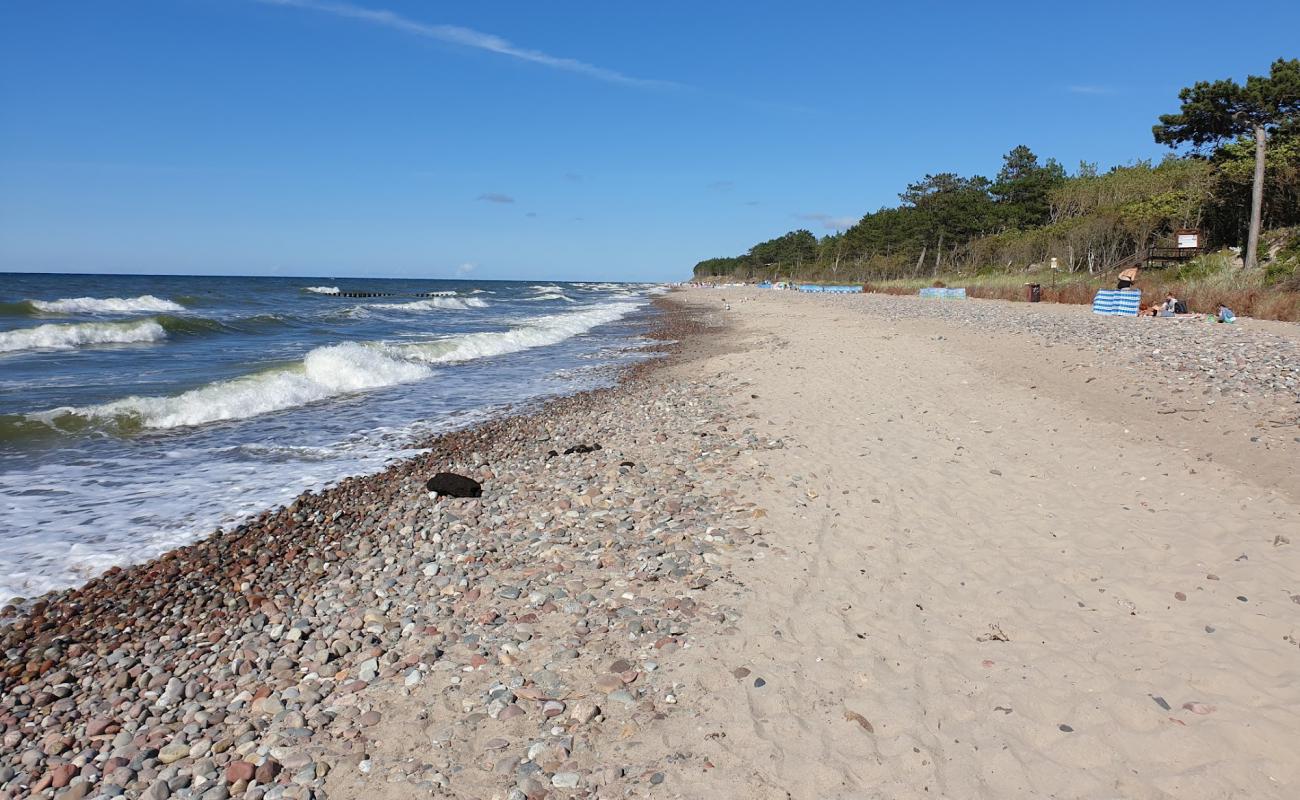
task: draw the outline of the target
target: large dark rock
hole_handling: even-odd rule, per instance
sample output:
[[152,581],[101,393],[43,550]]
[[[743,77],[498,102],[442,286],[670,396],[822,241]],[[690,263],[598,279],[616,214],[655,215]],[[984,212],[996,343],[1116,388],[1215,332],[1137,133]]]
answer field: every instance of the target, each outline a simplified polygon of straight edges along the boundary
[[439,472],[426,482],[426,489],[442,496],[467,498],[476,498],[482,496],[481,484],[472,478],[448,472]]

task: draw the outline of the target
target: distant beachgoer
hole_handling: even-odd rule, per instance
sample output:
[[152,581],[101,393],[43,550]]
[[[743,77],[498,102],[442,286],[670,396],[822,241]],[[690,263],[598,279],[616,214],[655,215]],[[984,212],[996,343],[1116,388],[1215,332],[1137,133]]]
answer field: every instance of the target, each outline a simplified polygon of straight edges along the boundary
[[1216,321],[1220,323],[1230,323],[1235,321],[1235,314],[1224,303],[1220,302],[1217,304],[1218,308],[1216,317]]
[[1120,272],[1118,278],[1117,289],[1121,290],[1129,288],[1135,283],[1138,272],[1138,267],[1132,267]]
[[1159,315],[1163,317],[1171,317],[1175,316],[1179,304],[1173,293],[1168,293],[1160,309]]

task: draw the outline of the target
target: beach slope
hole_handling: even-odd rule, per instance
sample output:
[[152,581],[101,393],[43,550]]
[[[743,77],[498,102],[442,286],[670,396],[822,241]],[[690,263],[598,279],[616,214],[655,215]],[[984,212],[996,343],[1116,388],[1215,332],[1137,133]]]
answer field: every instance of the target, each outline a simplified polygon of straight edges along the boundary
[[[1295,398],[1279,380],[1224,396],[1213,379],[1170,388],[1123,354],[1099,355],[1097,342],[1052,340],[1028,331],[1026,319],[1093,325],[1085,311],[982,302],[938,311],[915,298],[823,297],[730,289],[688,292],[684,300],[726,318],[728,348],[690,368],[731,381],[733,413],[765,437],[784,437],[784,448],[759,450],[746,460],[759,478],[741,494],[764,510],[766,557],[735,565],[741,621],[692,668],[690,715],[663,739],[696,752],[713,767],[680,775],[680,797],[1287,797],[1298,791],[1294,743],[1300,739],[1300,567]],[[1226,332],[1211,325],[1192,336],[1295,336],[1289,328]],[[1146,321],[1107,319],[1121,337],[1166,335],[1129,327]]]
[[[576,396],[435,440],[421,456],[303,497],[217,536],[6,613],[0,681],[0,797],[462,798],[1142,798],[1295,797],[1300,779],[1294,748],[1300,737],[1300,499],[1294,327],[1094,318],[1084,310],[979,301],[948,305],[899,296],[820,296],[731,289],[678,291],[665,301],[661,335],[677,342],[673,356],[628,375],[618,387]],[[432,497],[424,481],[444,469],[482,481],[482,498]]]

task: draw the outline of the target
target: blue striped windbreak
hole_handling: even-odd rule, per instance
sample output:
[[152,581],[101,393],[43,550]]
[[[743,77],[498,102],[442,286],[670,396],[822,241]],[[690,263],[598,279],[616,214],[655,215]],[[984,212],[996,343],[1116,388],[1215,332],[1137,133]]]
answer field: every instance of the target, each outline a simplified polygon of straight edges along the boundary
[[966,299],[966,291],[965,287],[955,288],[926,287],[919,290],[919,295],[922,297],[945,299]]
[[799,286],[799,292],[820,293],[861,293],[863,287],[859,285],[855,286],[824,285],[808,284],[803,284]]
[[1141,290],[1099,290],[1094,298],[1092,310],[1097,314],[1137,317],[1139,313],[1141,298]]

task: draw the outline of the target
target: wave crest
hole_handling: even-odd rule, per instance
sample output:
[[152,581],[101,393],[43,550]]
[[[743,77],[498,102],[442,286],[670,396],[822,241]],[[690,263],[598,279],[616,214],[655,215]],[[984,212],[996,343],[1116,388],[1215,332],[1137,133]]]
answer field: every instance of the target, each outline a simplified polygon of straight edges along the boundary
[[113,344],[158,342],[167,338],[167,331],[156,321],[151,319],[136,322],[55,324],[47,324],[29,328],[0,332],[0,352],[15,352],[33,350],[69,350],[87,346]]
[[310,286],[308,287],[303,287],[305,291],[313,293],[331,295],[336,295],[340,293],[339,287],[321,286]]
[[234,379],[216,382],[173,396],[150,397],[134,396],[96,406],[59,408],[26,417],[67,432],[102,426],[123,434],[143,429],[167,429],[240,419],[296,407],[338,396],[422,380],[434,375],[431,364],[455,363],[502,355],[555,344],[621,318],[638,308],[637,304],[623,302],[603,305],[580,311],[536,317],[506,331],[474,333],[431,342],[397,345],[351,342],[319,347],[308,352],[299,366],[281,367]]
[[171,312],[184,311],[185,307],[175,302],[150,295],[144,295],[132,298],[94,298],[90,297],[66,298],[51,301],[39,300],[26,301],[36,311],[45,313],[72,314],[82,313],[97,314],[107,313],[114,314],[141,312]]
[[612,303],[583,311],[538,317],[508,331],[473,333],[430,343],[405,345],[402,349],[414,358],[430,363],[451,363],[508,354],[538,347],[553,345],[586,332],[600,325],[616,321],[637,308],[634,303]]
[[463,310],[471,308],[484,308],[489,305],[486,301],[476,298],[438,297],[404,303],[374,303],[364,304],[368,307],[376,309],[409,312],[417,312],[437,310]]
[[239,378],[212,383],[174,396],[154,397],[133,396],[97,406],[60,408],[29,417],[68,431],[84,426],[83,420],[106,423],[123,433],[138,429],[170,429],[245,418],[304,405],[340,395],[379,388],[426,378],[433,373],[427,366],[403,360],[390,354],[384,346],[355,343],[345,343],[312,349],[299,366],[275,369]]

